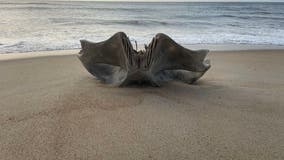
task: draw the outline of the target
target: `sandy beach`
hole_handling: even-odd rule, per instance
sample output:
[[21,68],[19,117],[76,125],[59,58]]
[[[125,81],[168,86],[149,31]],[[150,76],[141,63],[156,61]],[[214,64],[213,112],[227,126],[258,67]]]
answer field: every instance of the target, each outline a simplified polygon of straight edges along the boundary
[[142,87],[136,86],[121,88],[105,85],[96,80],[85,70],[76,56],[77,50],[68,51],[52,51],[52,53],[61,53],[57,56],[51,56],[46,52],[32,53],[43,56],[11,56],[0,55],[0,160],[29,160],[33,159],[50,160],[60,159],[77,160],[110,160],[117,159],[121,160],[146,159],[160,160],[175,159],[182,160],[195,159],[202,160],[227,159],[256,160],[284,160],[284,50],[242,51],[233,51],[211,52],[207,58],[211,59],[212,68],[194,85],[189,85],[177,82],[171,82],[159,88],[147,86]]

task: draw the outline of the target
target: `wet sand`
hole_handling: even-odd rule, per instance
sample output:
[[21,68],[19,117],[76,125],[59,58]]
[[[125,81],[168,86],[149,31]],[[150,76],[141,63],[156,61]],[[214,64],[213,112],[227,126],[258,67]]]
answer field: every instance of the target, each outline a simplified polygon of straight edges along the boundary
[[171,82],[159,88],[134,86],[123,88],[108,86],[100,83],[87,73],[75,55],[76,51],[57,51],[66,55],[56,56],[16,58],[0,58],[0,159],[10,160],[51,159],[111,159],[119,159],[124,160],[131,159],[157,159],[161,160],[170,159],[240,159],[275,160],[284,158],[284,50],[240,51],[213,52],[208,55],[211,60],[212,67],[195,85],[189,85],[177,82]]

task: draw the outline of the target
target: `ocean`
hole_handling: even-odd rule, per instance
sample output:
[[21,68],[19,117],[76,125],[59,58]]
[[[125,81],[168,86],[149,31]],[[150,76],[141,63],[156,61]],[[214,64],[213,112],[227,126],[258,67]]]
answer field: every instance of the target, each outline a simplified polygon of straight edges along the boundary
[[15,3],[0,1],[0,53],[26,52],[33,51],[68,49],[75,49],[80,48],[79,39],[86,39],[96,42],[105,40],[118,31],[122,31],[126,33],[132,41],[136,40],[140,45],[145,43],[148,44],[156,33],[166,33],[179,43],[184,44],[237,44],[260,45],[284,45],[284,3],[219,3],[179,2],[156,3],[146,2],[72,2],[55,1],[42,3],[29,3],[27,2]]

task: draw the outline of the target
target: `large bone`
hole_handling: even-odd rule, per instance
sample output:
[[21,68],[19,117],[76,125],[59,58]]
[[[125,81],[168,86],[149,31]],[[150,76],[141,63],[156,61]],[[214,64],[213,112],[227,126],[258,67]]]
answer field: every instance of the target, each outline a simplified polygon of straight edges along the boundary
[[187,49],[178,44],[167,35],[160,33],[155,36],[150,44],[146,46],[144,51],[138,51],[134,50],[131,43],[125,33],[119,31],[106,41],[95,43],[84,40],[80,40],[82,48],[78,56],[87,71],[103,82],[120,86],[126,85],[133,82],[147,82],[155,86],[159,86],[164,82],[172,80],[179,80],[191,84],[200,78],[210,67],[210,63],[205,58],[209,50],[201,50],[195,51]]

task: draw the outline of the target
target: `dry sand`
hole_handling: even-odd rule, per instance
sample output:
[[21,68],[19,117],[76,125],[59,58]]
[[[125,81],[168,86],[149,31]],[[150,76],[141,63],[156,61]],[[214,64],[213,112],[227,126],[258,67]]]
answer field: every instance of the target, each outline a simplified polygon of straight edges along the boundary
[[[126,88],[119,88],[103,85],[86,72],[75,55],[55,56],[7,60],[1,60],[0,65],[0,160],[22,160],[43,159],[49,160],[62,159],[71,160],[76,159],[89,160],[118,159],[123,160],[132,159],[157,159],[161,160],[172,159],[206,159],[210,160],[219,159],[278,160],[284,160],[284,51],[252,51],[214,52],[209,55],[213,67],[194,85],[189,85],[177,82],[171,82],[159,88],[133,86]],[[76,53],[78,51],[59,51],[68,54]]]

